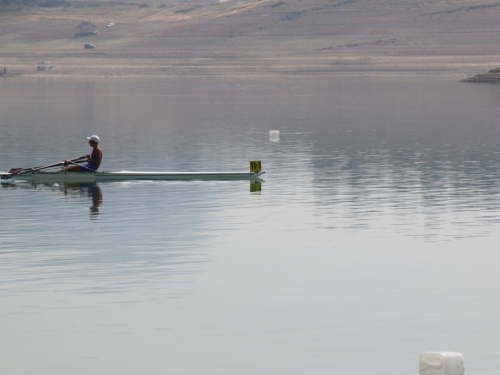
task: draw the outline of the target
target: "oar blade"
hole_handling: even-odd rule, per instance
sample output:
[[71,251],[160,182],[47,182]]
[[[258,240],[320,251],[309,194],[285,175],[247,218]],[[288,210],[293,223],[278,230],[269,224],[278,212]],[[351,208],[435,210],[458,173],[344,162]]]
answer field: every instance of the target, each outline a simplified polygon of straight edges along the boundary
[[5,180],[17,175],[20,175],[28,173],[36,172],[40,171],[44,169],[53,168],[59,166],[67,165],[69,163],[74,163],[84,161],[86,158],[86,156],[82,156],[77,158],[48,165],[39,167],[29,168],[12,168],[10,169],[8,174],[2,174],[1,179]]

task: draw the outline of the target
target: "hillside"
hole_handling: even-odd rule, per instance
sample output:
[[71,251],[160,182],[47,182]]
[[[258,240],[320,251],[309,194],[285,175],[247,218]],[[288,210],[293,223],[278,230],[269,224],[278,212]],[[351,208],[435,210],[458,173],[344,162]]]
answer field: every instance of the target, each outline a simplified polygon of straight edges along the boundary
[[[197,75],[264,75],[414,74],[452,75],[463,76],[487,71],[500,65],[500,22],[500,2],[467,0],[240,0],[158,0],[157,2],[67,1],[62,6],[0,6],[0,67],[6,67],[9,75],[27,74],[44,75]],[[75,38],[76,28],[83,21],[91,21],[98,34]],[[48,60],[56,69],[39,71],[36,64]],[[93,43],[96,49],[83,49],[85,43]],[[116,24],[107,28],[109,22]]]

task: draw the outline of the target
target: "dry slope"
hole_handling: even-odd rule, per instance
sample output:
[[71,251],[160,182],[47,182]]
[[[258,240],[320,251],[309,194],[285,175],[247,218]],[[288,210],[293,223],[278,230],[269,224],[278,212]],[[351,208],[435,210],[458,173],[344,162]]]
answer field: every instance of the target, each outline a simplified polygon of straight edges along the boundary
[[[0,67],[8,67],[8,74],[63,75],[295,75],[380,74],[443,74],[462,75],[493,69],[500,61],[500,22],[500,1],[452,0],[231,0],[167,0],[162,3],[93,2],[73,1],[68,6],[51,8],[36,7],[0,12]],[[98,31],[96,35],[74,38],[75,28],[81,21],[90,21]],[[55,66],[54,70],[37,71],[37,61],[48,60]],[[83,48],[84,43],[96,44],[96,48],[88,50]],[[116,25],[106,29],[107,22],[112,22]]]

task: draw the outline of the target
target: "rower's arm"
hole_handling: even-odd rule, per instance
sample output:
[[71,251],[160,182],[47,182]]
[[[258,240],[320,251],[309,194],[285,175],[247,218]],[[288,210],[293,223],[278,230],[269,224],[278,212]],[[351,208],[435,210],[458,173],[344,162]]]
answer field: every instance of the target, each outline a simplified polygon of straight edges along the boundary
[[86,161],[91,163],[95,163],[98,162],[99,154],[97,153],[92,153],[95,154],[94,158],[91,157],[91,155],[87,155],[87,159]]
[[94,150],[91,155],[87,155],[87,162],[88,162],[95,165],[99,165],[102,157],[102,150],[98,149]]

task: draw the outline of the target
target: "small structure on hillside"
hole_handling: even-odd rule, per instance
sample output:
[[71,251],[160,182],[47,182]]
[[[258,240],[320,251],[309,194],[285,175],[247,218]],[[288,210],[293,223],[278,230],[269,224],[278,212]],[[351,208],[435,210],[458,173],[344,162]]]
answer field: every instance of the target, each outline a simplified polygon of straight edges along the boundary
[[49,61],[44,61],[46,60],[38,62],[37,70],[43,71],[46,70],[46,65],[52,63]]
[[90,22],[81,22],[80,24],[76,26],[77,31],[75,34],[75,38],[85,36],[93,35],[97,34],[96,26],[94,25]]

